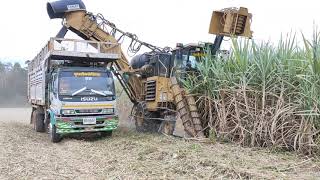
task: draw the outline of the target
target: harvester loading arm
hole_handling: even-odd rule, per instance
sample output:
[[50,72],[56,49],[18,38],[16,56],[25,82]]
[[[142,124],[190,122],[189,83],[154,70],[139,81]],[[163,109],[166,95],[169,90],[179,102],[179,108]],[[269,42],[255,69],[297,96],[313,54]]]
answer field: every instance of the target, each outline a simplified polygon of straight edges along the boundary
[[[144,42],[140,41],[135,37],[131,34],[125,33],[115,27],[115,25],[111,23],[104,19],[102,15],[98,15],[96,16],[92,14],[87,12],[85,6],[81,0],[67,0],[65,1],[61,1],[49,2],[47,5],[47,10],[48,14],[51,19],[59,18],[63,19],[63,25],[62,29],[58,33],[57,37],[62,38],[66,34],[67,30],[70,30],[82,38],[86,40],[90,40],[100,42],[105,42],[118,43],[118,40],[114,36],[114,32],[109,32],[103,27],[107,26],[111,26],[113,31],[120,31],[124,37],[124,35],[128,36],[137,42],[141,48],[142,45],[147,47],[154,51],[161,51],[161,49],[157,47]],[[120,49],[121,59],[111,62],[109,66],[113,68],[116,76],[122,86],[132,102],[136,103],[143,100],[143,84],[137,75],[135,75],[134,71],[131,67],[123,52]],[[110,50],[110,47],[102,46],[100,50]]]

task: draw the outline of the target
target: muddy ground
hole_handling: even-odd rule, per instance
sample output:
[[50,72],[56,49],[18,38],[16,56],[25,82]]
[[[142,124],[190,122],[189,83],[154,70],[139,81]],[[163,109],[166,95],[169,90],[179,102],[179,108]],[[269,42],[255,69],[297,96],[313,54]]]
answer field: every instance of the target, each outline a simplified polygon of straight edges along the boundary
[[51,144],[47,134],[34,132],[29,124],[30,109],[24,108],[9,109],[0,109],[0,179],[124,179],[224,179],[228,178],[233,179],[239,178],[248,179],[320,179],[320,163],[318,159],[301,157],[293,153],[276,152],[264,149],[242,148],[235,145],[214,143],[216,144],[202,143],[154,134],[140,134],[125,127],[119,128],[111,138],[81,140],[72,138],[64,139],[60,144]]

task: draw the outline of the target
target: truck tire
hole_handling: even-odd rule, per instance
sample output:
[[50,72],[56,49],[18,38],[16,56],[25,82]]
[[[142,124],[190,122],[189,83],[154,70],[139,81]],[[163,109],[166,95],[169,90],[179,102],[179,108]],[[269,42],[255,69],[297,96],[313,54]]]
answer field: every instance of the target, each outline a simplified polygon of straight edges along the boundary
[[101,131],[101,136],[104,137],[111,137],[113,132],[114,131],[103,131],[102,133]]
[[161,121],[159,120],[151,119],[154,118],[159,118],[159,113],[157,112],[153,112],[147,111],[145,102],[144,102],[137,105],[136,106],[134,110],[134,115],[136,130],[143,133],[150,132],[154,133],[155,132],[159,132],[160,124],[161,126]]
[[30,117],[30,124],[33,125],[34,119],[34,114],[35,108],[32,108],[32,111]]
[[49,129],[49,133],[51,142],[56,143],[60,142],[62,139],[61,135],[57,134],[56,131],[56,126],[51,124],[48,126],[50,126]]
[[32,120],[34,128],[35,131],[38,132],[45,132],[44,116],[43,112],[42,114],[41,111],[37,109],[38,110],[33,111]]
[[50,127],[50,116],[47,112],[45,115],[44,125],[45,127],[45,132],[47,133],[51,132],[49,131]]

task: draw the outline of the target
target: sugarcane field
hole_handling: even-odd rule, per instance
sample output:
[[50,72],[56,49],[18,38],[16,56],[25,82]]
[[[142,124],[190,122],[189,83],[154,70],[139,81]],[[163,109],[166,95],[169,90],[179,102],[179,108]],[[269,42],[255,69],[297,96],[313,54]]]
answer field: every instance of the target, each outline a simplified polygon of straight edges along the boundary
[[28,1],[5,1],[0,13],[3,24],[0,32],[3,36],[0,45],[0,180],[33,179],[320,179],[320,19],[317,14],[319,2],[310,0],[302,1],[206,0],[199,2],[189,0],[181,1],[151,1],[46,0]]

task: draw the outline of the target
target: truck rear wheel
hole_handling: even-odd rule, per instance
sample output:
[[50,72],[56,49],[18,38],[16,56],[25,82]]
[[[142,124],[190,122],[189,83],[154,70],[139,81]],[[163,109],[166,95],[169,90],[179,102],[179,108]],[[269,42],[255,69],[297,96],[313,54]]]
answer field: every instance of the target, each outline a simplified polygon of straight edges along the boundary
[[62,139],[61,135],[56,133],[56,126],[51,124],[48,126],[50,126],[49,129],[49,133],[51,142],[56,143],[60,142]]
[[157,112],[153,112],[147,111],[146,107],[146,103],[141,103],[137,105],[134,108],[134,112],[133,114],[135,121],[136,130],[139,132],[144,132],[142,133],[149,132],[159,132],[160,124],[161,126],[161,122],[160,120],[156,120],[155,118],[159,118],[159,113]]
[[35,131],[38,132],[45,132],[44,118],[44,114],[40,112],[42,111],[39,110],[37,109],[33,111],[32,116],[32,123]]

